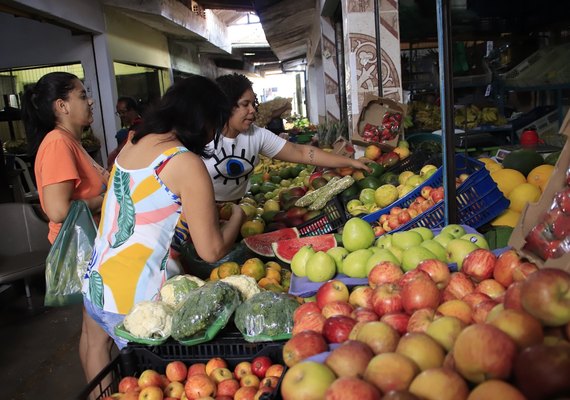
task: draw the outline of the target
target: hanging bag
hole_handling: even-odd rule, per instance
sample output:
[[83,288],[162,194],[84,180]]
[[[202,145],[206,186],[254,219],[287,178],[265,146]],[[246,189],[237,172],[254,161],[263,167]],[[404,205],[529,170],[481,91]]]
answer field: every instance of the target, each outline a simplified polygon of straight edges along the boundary
[[45,306],[62,306],[79,303],[83,301],[82,290],[83,277],[90,261],[97,230],[90,211],[84,201],[79,200],[72,202],[69,212],[46,259],[46,293],[44,301]]

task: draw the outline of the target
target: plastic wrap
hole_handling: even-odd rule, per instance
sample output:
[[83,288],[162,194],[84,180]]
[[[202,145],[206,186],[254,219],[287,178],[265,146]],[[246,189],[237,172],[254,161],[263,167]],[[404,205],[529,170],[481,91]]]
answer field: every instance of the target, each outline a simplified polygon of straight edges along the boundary
[[279,340],[290,339],[293,328],[293,314],[299,304],[292,296],[285,294],[268,291],[263,291],[256,294],[246,301],[237,308],[234,319],[235,325],[247,341],[253,342]]
[[231,316],[240,303],[240,294],[238,290],[226,283],[219,281],[209,282],[197,289],[191,291],[185,301],[178,306],[173,315],[172,332],[172,337],[182,343],[193,344],[211,339],[218,331],[224,327]]
[[185,300],[191,291],[200,287],[206,283],[199,278],[189,275],[179,275],[171,278],[166,281],[160,290],[161,301],[175,308]]
[[167,340],[171,333],[172,323],[173,308],[161,301],[143,301],[134,305],[130,312],[125,316],[124,321],[115,327],[115,333],[119,336],[132,342],[147,344],[157,344]]
[[570,167],[566,172],[565,187],[555,194],[551,205],[548,211],[541,220],[529,233],[525,239],[526,243],[524,249],[534,254],[544,260],[558,258],[567,253],[570,253]]

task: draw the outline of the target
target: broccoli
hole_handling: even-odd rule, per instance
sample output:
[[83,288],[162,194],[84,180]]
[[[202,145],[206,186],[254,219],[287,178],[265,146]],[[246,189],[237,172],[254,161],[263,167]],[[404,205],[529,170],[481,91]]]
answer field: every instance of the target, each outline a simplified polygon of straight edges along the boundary
[[172,337],[177,340],[186,340],[204,332],[220,318],[225,318],[224,325],[240,302],[240,296],[239,291],[227,283],[219,281],[209,282],[197,289],[190,291],[187,298],[179,306],[174,312],[172,324]]
[[273,337],[283,334],[291,334],[293,326],[293,314],[295,310],[299,305],[297,301],[288,294],[278,293],[270,291],[261,291],[242,303],[236,310],[234,321],[238,329],[246,338],[250,338],[258,336]]

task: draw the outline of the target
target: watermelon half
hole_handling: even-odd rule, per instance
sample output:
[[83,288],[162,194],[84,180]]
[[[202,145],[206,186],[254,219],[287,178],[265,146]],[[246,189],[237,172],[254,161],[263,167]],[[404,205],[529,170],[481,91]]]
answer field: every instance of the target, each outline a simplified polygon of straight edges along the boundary
[[272,244],[279,241],[299,238],[299,231],[293,227],[291,228],[285,228],[270,232],[255,235],[248,237],[243,240],[247,247],[253,252],[261,256],[268,257],[274,257],[274,253],[272,248]]
[[290,263],[293,257],[301,247],[308,245],[312,246],[315,251],[326,251],[336,246],[337,242],[334,234],[323,234],[325,235],[312,236],[283,240],[271,244],[274,253],[279,259],[286,263]]

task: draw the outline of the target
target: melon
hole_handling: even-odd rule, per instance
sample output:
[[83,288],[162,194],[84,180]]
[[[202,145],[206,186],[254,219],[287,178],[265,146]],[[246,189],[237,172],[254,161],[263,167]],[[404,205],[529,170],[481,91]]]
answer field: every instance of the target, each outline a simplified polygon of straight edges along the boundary
[[283,240],[299,238],[299,233],[297,229],[293,227],[289,228],[285,228],[265,233],[249,236],[243,240],[246,246],[253,252],[261,256],[268,257],[273,257],[274,253],[272,248],[272,244]]
[[505,169],[514,169],[522,173],[525,177],[535,168],[540,165],[544,164],[544,160],[542,156],[535,151],[530,149],[518,149],[520,150],[515,150],[508,154],[503,160],[502,164]]
[[327,251],[332,248],[337,246],[337,242],[334,234],[325,234],[323,235],[302,237],[278,241],[271,244],[275,256],[284,262],[290,263],[294,255],[304,246],[310,245],[315,252],[322,251]]

